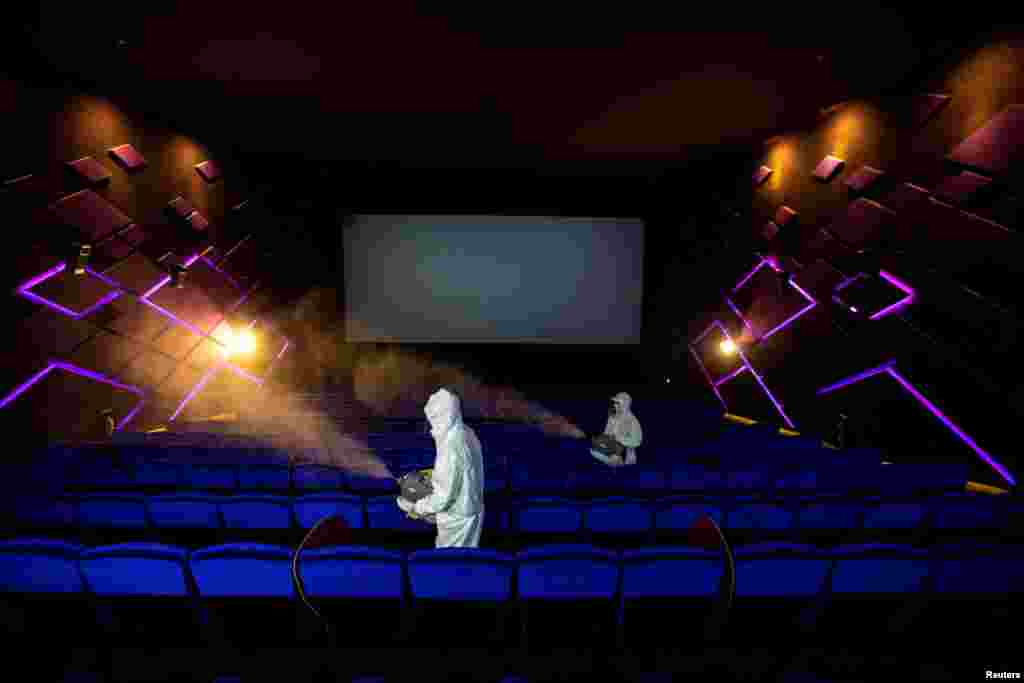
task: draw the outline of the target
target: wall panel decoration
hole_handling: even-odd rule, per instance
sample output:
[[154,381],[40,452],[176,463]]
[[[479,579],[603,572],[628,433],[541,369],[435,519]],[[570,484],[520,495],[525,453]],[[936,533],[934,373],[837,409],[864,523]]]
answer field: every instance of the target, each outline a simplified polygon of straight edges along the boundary
[[109,154],[125,171],[137,171],[146,166],[146,160],[132,144],[123,144],[109,149]]
[[92,157],[84,157],[75,161],[67,162],[69,169],[91,186],[98,186],[108,182],[111,177],[111,173],[105,167]]
[[942,183],[935,188],[934,195],[938,198],[947,202],[960,205],[969,205],[980,196],[984,196],[985,190],[991,187],[991,180],[985,176],[969,171],[964,171],[959,174],[947,177]]
[[210,183],[215,182],[221,178],[221,172],[218,166],[211,159],[200,163],[195,166],[196,170],[203,179]]
[[1003,174],[1016,169],[1024,155],[1024,104],[1016,104],[1005,109],[959,144],[949,155],[950,160],[968,167],[992,174]]
[[753,175],[753,183],[755,187],[762,185],[773,172],[773,169],[763,165],[757,168]]
[[883,176],[883,172],[865,164],[843,181],[852,192],[863,194],[869,191]]
[[823,182],[828,182],[841,172],[845,165],[845,161],[831,155],[826,155],[815,167],[813,174],[814,178]]
[[65,224],[78,230],[85,238],[98,240],[126,227],[132,222],[130,218],[109,202],[91,190],[82,190],[66,197],[51,205],[51,211]]

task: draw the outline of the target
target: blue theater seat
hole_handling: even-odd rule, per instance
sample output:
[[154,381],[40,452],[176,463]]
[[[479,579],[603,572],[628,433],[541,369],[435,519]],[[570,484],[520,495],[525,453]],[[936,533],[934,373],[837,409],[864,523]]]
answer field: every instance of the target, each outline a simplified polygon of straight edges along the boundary
[[290,475],[288,465],[262,464],[242,464],[238,469],[238,478],[239,488],[244,491],[265,491],[277,493],[287,493],[290,485]]
[[306,596],[329,624],[333,634],[343,646],[361,645],[374,646],[401,641],[407,630],[403,622],[404,592],[404,561],[401,553],[382,549],[359,546],[337,546],[307,550],[301,554],[300,569]]
[[923,501],[900,501],[873,499],[867,499],[865,503],[865,511],[863,517],[862,524],[866,534],[883,533],[888,537],[893,538],[898,537],[910,539],[918,538],[925,530],[924,525],[927,510],[926,505]]
[[366,499],[367,528],[374,532],[380,532],[389,537],[412,534],[436,534],[436,526],[423,521],[411,519],[396,505],[396,495],[385,495]]
[[655,529],[659,536],[670,538],[685,536],[698,521],[706,516],[710,516],[718,525],[723,525],[723,513],[719,499],[703,498],[696,498],[688,496],[673,496],[655,501],[655,515],[654,519]]
[[864,512],[864,503],[854,500],[836,498],[834,499],[808,499],[798,502],[796,509],[796,526],[801,535],[821,537],[833,542],[849,538],[857,530],[861,528],[861,522]]
[[[66,542],[40,539],[20,539],[0,542],[0,621],[4,628],[7,645],[14,652],[23,646],[38,652],[38,644],[44,642],[55,652],[72,646],[89,647],[99,643],[95,635],[96,615],[87,598],[78,560],[83,548]],[[44,679],[49,672],[56,675],[52,667],[64,665],[60,657],[44,657],[33,662],[33,678]]]
[[296,643],[297,617],[291,568],[292,551],[284,547],[253,543],[236,543],[205,548],[193,552],[190,557],[190,568],[205,610],[210,617],[206,637],[212,644],[221,645],[272,647],[286,647]]
[[129,543],[90,549],[82,552],[80,566],[89,590],[102,601],[103,606],[113,611],[106,630],[110,643],[119,646],[144,646],[148,643],[158,642],[165,645],[198,646],[202,644],[198,616],[192,605],[187,553],[184,549],[150,543]]
[[[506,623],[510,615],[508,608],[512,593],[515,565],[513,556],[485,549],[457,548],[444,548],[411,553],[407,562],[414,608],[413,638],[415,642],[443,644],[445,634],[439,633],[433,625],[437,623],[458,623],[465,634],[466,643],[503,643]],[[417,623],[426,626],[421,629],[414,628]]]
[[634,495],[649,494],[662,494],[669,491],[669,477],[667,471],[646,463],[641,463],[637,466],[624,467],[615,471],[618,487],[625,493]]
[[585,507],[584,519],[585,529],[596,536],[608,540],[616,540],[621,543],[631,542],[635,546],[650,540],[654,522],[654,510],[653,505],[644,500],[613,497],[589,502]]
[[347,477],[347,487],[351,492],[366,495],[376,495],[386,493],[398,494],[398,488],[395,481],[391,479],[375,477],[363,476],[355,474],[349,474]]
[[521,614],[521,636],[526,646],[531,642],[540,642],[546,645],[565,643],[579,644],[599,642],[612,642],[615,632],[617,605],[615,599],[620,577],[620,567],[615,553],[598,549],[589,545],[570,544],[536,547],[518,553],[517,587]]
[[134,470],[134,480],[136,485],[145,489],[174,489],[182,484],[182,466],[176,463],[157,460],[140,459],[136,464]]
[[[619,635],[627,645],[658,646],[678,645],[701,637],[717,600],[719,584],[723,574],[723,560],[720,552],[682,546],[662,546],[622,552],[622,572],[620,625],[625,630]],[[664,629],[664,623],[672,623],[674,628]]]
[[514,519],[513,524],[516,531],[528,534],[558,534],[566,536],[576,535],[583,527],[583,510],[580,504],[572,500],[553,498],[529,498],[525,500],[514,501],[512,511]]
[[291,528],[291,500],[286,496],[245,496],[239,495],[219,499],[219,506],[226,530],[286,530]]
[[124,536],[136,534],[135,538],[149,526],[145,497],[139,494],[123,493],[125,494],[90,494],[79,497],[77,505],[77,520],[79,525],[85,529],[99,533],[108,534],[115,531]]
[[931,500],[931,521],[930,530],[933,536],[956,536],[969,534],[975,537],[1000,538],[1004,530],[1011,526],[1008,496],[969,495],[959,494],[937,497]]
[[339,469],[316,465],[306,465],[295,466],[293,474],[295,489],[300,492],[333,491],[341,491],[345,485],[345,476]]
[[363,500],[357,496],[346,494],[324,494],[307,495],[294,499],[293,506],[296,522],[301,529],[309,529],[322,519],[329,516],[339,515],[351,529],[361,529],[365,528],[364,519],[364,509]]
[[682,466],[672,471],[669,484],[672,491],[702,493],[708,491],[716,491],[724,488],[722,474],[716,470],[710,470],[697,466]]
[[831,561],[830,557],[808,545],[780,542],[768,542],[736,548],[736,601],[730,612],[728,630],[738,643],[761,642],[767,644],[782,642],[811,634],[819,611],[815,607],[818,598],[822,595]]
[[229,465],[212,465],[191,463],[185,465],[183,475],[185,484],[193,489],[203,491],[235,491],[238,487],[237,467]]
[[168,530],[189,529],[198,529],[215,530],[220,529],[223,525],[217,503],[218,498],[199,494],[165,494],[147,497],[147,504],[149,516],[155,528]]
[[885,544],[853,544],[834,547],[829,552],[834,564],[829,585],[828,599],[819,627],[819,632],[832,643],[839,644],[849,639],[849,624],[858,623],[858,637],[862,642],[883,643],[888,639],[898,635],[917,619],[926,598],[924,594],[929,573],[928,555],[925,550],[907,545]]
[[15,527],[37,531],[48,530],[59,531],[68,529],[77,523],[76,514],[76,502],[71,498],[43,496],[20,496],[15,492],[16,497],[12,502]]
[[794,513],[781,501],[770,502],[747,499],[739,499],[727,510],[725,528],[732,534],[741,534],[747,537],[759,537],[772,536],[777,537],[790,534],[794,526]]

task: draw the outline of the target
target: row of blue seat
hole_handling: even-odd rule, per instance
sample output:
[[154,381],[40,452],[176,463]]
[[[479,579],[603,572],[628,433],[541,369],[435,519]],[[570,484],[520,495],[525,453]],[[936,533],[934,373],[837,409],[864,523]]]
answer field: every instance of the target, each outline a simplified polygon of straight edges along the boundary
[[[571,533],[584,530],[599,533],[642,533],[659,530],[686,531],[703,516],[709,516],[727,530],[785,531],[790,530],[918,529],[926,525],[931,530],[997,530],[1009,534],[1024,514],[1024,505],[1012,498],[963,494],[923,499],[864,499],[818,498],[769,500],[749,497],[672,496],[653,500],[619,497],[583,501],[555,498],[487,499],[486,523],[490,530],[535,533]],[[54,498],[24,498],[15,502],[14,518],[24,525],[44,527],[74,526],[131,529],[307,529],[327,515],[341,515],[352,528],[429,532],[431,527],[405,517],[391,495],[361,497],[349,494],[312,494],[295,497],[260,495],[216,496],[185,494],[152,495],[110,493]]]
[[[307,595],[317,597],[499,601],[513,599],[597,599],[715,595],[724,568],[720,552],[690,547],[659,547],[614,552],[587,545],[560,545],[531,548],[514,555],[481,549],[433,549],[408,553],[358,546],[332,546],[303,553],[301,569]],[[158,544],[132,543],[90,548],[55,540],[19,539],[0,543],[0,580],[6,593],[91,593],[113,596],[187,596],[193,588],[206,597],[294,597],[291,550],[283,547],[258,544],[229,544],[193,550]],[[827,551],[791,543],[764,543],[736,549],[736,597],[813,596],[827,588],[833,593],[903,593],[925,591],[965,594],[1020,594],[1024,577],[1024,546],[947,545],[925,550],[896,545],[843,546]],[[410,592],[405,592],[405,575],[409,578]]]
[[[772,468],[725,472],[680,463],[671,469],[658,469],[649,465],[614,469],[585,461],[557,461],[544,467],[530,466],[504,468],[499,464],[487,464],[485,474],[485,485],[488,492],[509,491],[513,493],[590,491],[595,490],[658,494],[669,491],[764,491],[769,492],[852,491],[933,492],[962,489],[966,480],[965,473],[948,470],[934,477],[927,476],[929,470],[913,466],[849,466],[812,470],[784,471]],[[389,492],[396,488],[392,480],[347,474],[340,469],[312,464],[289,466],[281,464],[185,464],[149,459],[121,469],[105,462],[83,467],[71,475],[67,485],[74,489],[154,488],[217,491],[350,491],[360,493]],[[432,466],[429,460],[411,460],[391,468],[399,473]],[[46,481],[47,486],[55,486],[52,475]]]

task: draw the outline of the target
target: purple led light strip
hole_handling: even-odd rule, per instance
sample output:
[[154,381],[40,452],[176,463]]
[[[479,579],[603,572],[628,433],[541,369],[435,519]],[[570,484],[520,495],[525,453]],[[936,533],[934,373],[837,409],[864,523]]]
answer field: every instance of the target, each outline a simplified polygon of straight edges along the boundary
[[728,381],[732,379],[743,372],[747,369],[744,365],[740,365],[737,369],[734,370],[724,377],[714,382],[715,387]]
[[11,403],[55,369],[62,370],[130,392],[141,398],[133,408],[115,427],[115,431],[120,431],[139,411],[145,402],[145,392],[138,387],[128,385],[96,372],[59,360],[50,360],[45,368],[34,375],[17,387],[0,401],[0,410]]
[[49,308],[74,319],[80,319],[94,312],[119,297],[121,293],[121,286],[104,276],[86,267],[88,274],[115,288],[115,291],[108,293],[84,310],[78,312],[42,297],[30,291],[34,287],[66,270],[67,266],[64,262],[30,279],[16,288],[16,293],[25,298]]
[[820,396],[850,385],[879,374],[888,374],[905,390],[992,468],[1007,482],[1011,485],[1015,485],[1015,480],[1006,469],[989,454],[978,446],[976,442],[964,432],[947,417],[930,401],[925,397],[896,370],[894,360],[885,364],[862,372],[818,390],[816,394]]
[[869,316],[869,320],[876,320],[880,318],[893,313],[909,305],[915,301],[916,297],[915,290],[907,284],[884,270],[880,270],[879,275],[899,290],[903,291],[906,296],[899,301]]
[[244,288],[228,273],[217,265],[205,255],[200,258],[209,266],[209,267],[224,276],[235,288],[240,291]]
[[[690,349],[715,392],[728,411],[728,407],[718,391],[717,386],[725,382],[717,382],[712,381],[706,367],[695,350],[696,345],[708,335],[713,328],[717,327],[726,339],[734,344],[745,369],[750,372],[777,410],[789,428],[795,429],[795,425],[786,414],[783,408],[770,391],[762,378],[754,369],[738,345],[732,340],[725,327],[720,321],[716,320],[691,344]],[[729,379],[738,376],[741,372],[735,372]]]
[[[808,301],[807,305],[791,316],[762,335],[758,336],[749,322],[729,297],[725,298],[726,303],[740,319],[744,325],[748,329],[755,340],[760,341],[768,338],[791,324],[817,305],[817,301],[790,277],[786,282]],[[755,274],[766,264],[778,273],[778,268],[768,260],[762,258],[759,264],[734,287],[733,294],[737,291]]]
[[223,366],[223,363],[215,363],[208,369],[197,383],[186,395],[169,418],[168,422],[173,422],[185,407],[212,378],[215,373]]
[[690,346],[689,350],[694,357],[712,389],[718,399],[722,404],[724,408],[728,411],[728,407],[726,403],[718,390],[717,386],[711,377],[696,351],[694,346]]

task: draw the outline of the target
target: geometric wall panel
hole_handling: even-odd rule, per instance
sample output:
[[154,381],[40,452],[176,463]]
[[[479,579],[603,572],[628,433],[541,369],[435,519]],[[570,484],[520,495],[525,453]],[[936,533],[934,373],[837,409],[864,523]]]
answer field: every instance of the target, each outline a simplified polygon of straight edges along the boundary
[[92,157],[84,157],[75,161],[67,162],[69,169],[73,171],[82,179],[92,186],[100,185],[110,180],[111,174],[105,167]]
[[865,165],[849,176],[844,182],[852,191],[859,193],[866,193],[884,174],[883,172],[870,166]]
[[930,192],[925,188],[909,183],[904,183],[897,187],[880,199],[880,203],[891,210],[901,214],[904,211],[911,210],[926,201],[930,197]]
[[143,342],[151,342],[161,335],[174,323],[152,309],[139,304],[135,304],[130,308],[125,308],[118,317],[107,323],[107,327],[118,334],[137,339]]
[[858,248],[873,245],[888,238],[891,232],[890,227],[895,217],[895,213],[876,202],[863,198],[859,198],[848,205],[846,212],[831,223],[828,228],[829,232],[851,247]]
[[83,236],[95,241],[128,226],[132,220],[112,204],[91,190],[86,189],[72,194],[56,202],[50,206],[51,211],[64,223],[80,231]]
[[788,206],[783,205],[779,207],[775,214],[774,220],[775,224],[782,228],[786,227],[791,221],[795,220],[797,216],[797,212]]
[[209,221],[199,212],[195,211],[187,219],[190,226],[194,231],[199,232],[205,231],[210,225]]
[[182,220],[186,220],[195,210],[194,206],[186,199],[182,196],[178,196],[167,205],[168,212]]
[[120,376],[122,370],[130,364],[144,350],[142,345],[114,334],[100,332],[86,342],[80,345],[70,356],[69,360],[79,366],[92,369],[102,374],[114,376]]
[[[30,345],[34,350],[53,355],[65,355],[96,334],[96,330],[92,325],[77,319],[55,314],[51,310],[40,309],[15,328],[15,334],[22,345]],[[7,358],[8,362],[17,360],[23,355],[16,351]],[[21,368],[20,373],[24,372],[25,365],[19,361],[13,364]]]
[[834,301],[855,314],[867,316],[869,320],[875,320],[894,313],[911,304],[915,298],[915,291],[901,280],[882,269],[877,277],[861,274],[848,278],[835,287]]
[[753,173],[753,183],[755,187],[764,183],[773,172],[773,169],[762,165]]
[[831,155],[826,155],[818,164],[814,170],[813,175],[816,179],[825,182],[829,182],[837,174],[842,170],[845,165],[844,161]]
[[152,342],[153,346],[159,351],[180,361],[185,359],[200,342],[201,337],[192,330],[180,325],[171,325],[165,332]]
[[220,178],[221,174],[220,170],[212,160],[208,160],[200,163],[195,166],[196,171],[208,182],[213,182]]
[[740,319],[754,341],[759,342],[786,328],[817,305],[815,299],[790,276],[782,283],[783,274],[766,260],[762,260],[733,290],[725,299],[726,304]]
[[1024,157],[1024,105],[1009,106],[959,144],[949,156],[952,161],[993,174],[1001,174],[1012,170]]
[[207,294],[187,281],[183,288],[164,286],[148,297],[148,301],[157,307],[158,311],[170,314],[171,319],[188,328],[193,332],[201,336],[210,332],[223,319],[223,314]]
[[884,364],[861,372],[819,389],[817,395],[822,396],[851,385],[879,375],[885,375],[894,380],[916,401],[937,419],[944,427],[950,431],[964,444],[1001,476],[1009,485],[1015,485],[1015,480],[1009,472],[987,452],[980,448],[976,442],[956,425],[914,386],[897,370],[895,361],[890,361]]
[[243,293],[229,276],[203,257],[191,266],[189,270],[188,281],[189,285],[202,291],[220,311],[225,312],[235,307]]
[[[122,383],[118,379],[106,376],[91,370],[64,361],[53,359],[45,367],[28,378],[13,390],[0,399],[0,409],[5,408],[45,379],[55,374],[67,373],[109,386],[133,394],[137,397],[135,405],[128,413],[121,415],[115,428],[119,431],[127,424],[141,407],[145,399],[145,392],[137,387]],[[62,387],[58,392],[49,392],[58,396],[66,396],[79,397],[80,391],[70,391]]]
[[88,268],[84,276],[72,276],[67,271],[65,262],[59,264],[21,284],[16,290],[21,296],[44,306],[57,313],[77,319],[87,316],[103,307],[120,296],[116,283]]
[[124,169],[128,171],[134,171],[140,169],[146,165],[146,159],[130,144],[123,144],[109,150],[109,155]]
[[991,184],[990,178],[968,171],[964,171],[957,175],[948,177],[934,190],[935,196],[946,201],[959,204],[969,203],[978,194]]
[[175,368],[175,361],[161,354],[145,350],[135,358],[119,373],[125,378],[139,385],[153,387],[157,386],[165,380]]

